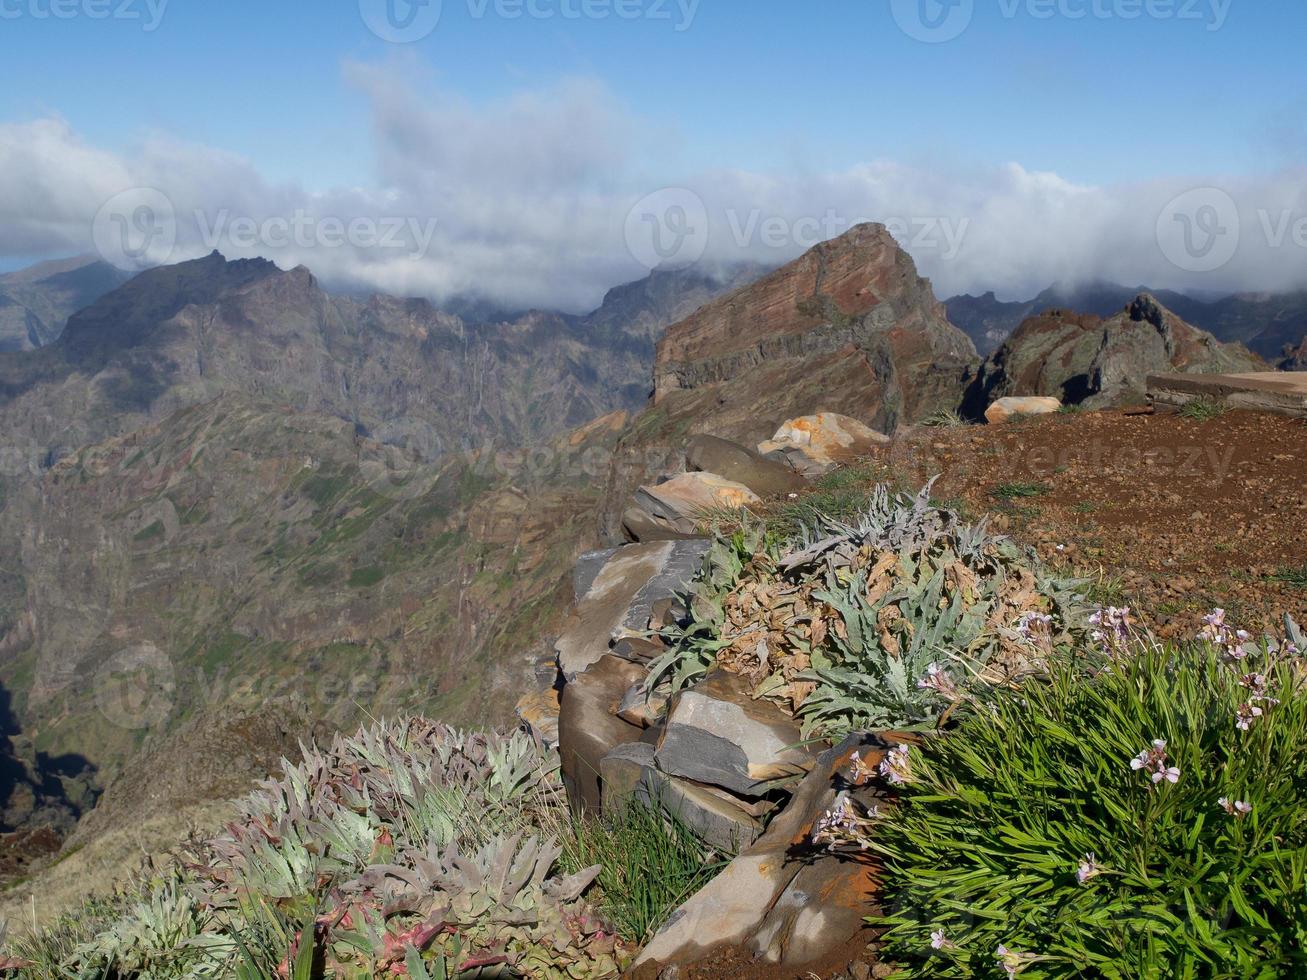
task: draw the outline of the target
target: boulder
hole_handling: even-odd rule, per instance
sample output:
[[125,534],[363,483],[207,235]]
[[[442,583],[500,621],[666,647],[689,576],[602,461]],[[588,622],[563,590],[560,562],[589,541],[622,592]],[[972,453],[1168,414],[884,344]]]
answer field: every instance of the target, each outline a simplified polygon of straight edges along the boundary
[[618,747],[601,762],[603,811],[607,813],[615,812],[633,800],[673,816],[711,845],[732,853],[752,843],[762,832],[761,819],[767,808],[746,803],[719,789],[699,785],[664,774],[655,767],[653,746],[642,742]]
[[761,503],[761,498],[746,486],[713,473],[694,472],[679,475],[656,485],[639,487],[634,496],[634,505],[648,516],[656,527],[676,535],[690,535],[698,529],[703,515],[713,510],[742,508]]
[[852,418],[834,413],[822,413],[789,420],[781,425],[771,440],[760,444],[757,451],[764,456],[786,464],[805,477],[816,478],[867,454],[891,441],[889,437]]
[[1030,397],[1006,397],[999,399],[989,406],[985,413],[986,420],[991,424],[999,424],[1018,416],[1054,414],[1061,410],[1063,404],[1058,398],[1032,396]]
[[1109,318],[1062,309],[1050,309],[1026,319],[982,365],[964,397],[963,414],[978,415],[997,399],[1014,395],[1055,396],[1065,403],[1100,409],[1140,404],[1145,398],[1148,375],[1176,373],[1199,374],[1243,373],[1266,370],[1265,362],[1238,343],[1220,343],[1215,336],[1185,321],[1145,292]]
[[666,774],[724,788],[740,796],[760,796],[768,791],[767,784],[784,777],[807,772],[813,765],[815,754],[805,745],[799,726],[787,712],[770,701],[752,699],[747,682],[740,676],[718,671],[694,687],[680,693],[672,703],[655,759],[659,769]]
[[710,435],[697,435],[690,440],[686,452],[687,465],[691,470],[718,474],[730,480],[744,485],[760,496],[782,496],[802,490],[808,482],[787,465],[767,458],[752,450],[733,442]]
[[647,629],[656,602],[676,596],[698,572],[709,545],[708,540],[694,540],[633,545],[610,552],[605,563],[589,581],[589,589],[574,609],[555,645],[559,667],[565,679],[570,680],[610,653],[613,642],[631,634],[639,635]]
[[645,543],[680,540],[691,540],[701,536],[701,532],[677,533],[656,519],[641,507],[633,504],[624,511],[621,518],[621,529],[625,539],[632,542]]
[[555,689],[552,688],[523,696],[516,705],[516,713],[521,722],[548,747],[557,746],[559,741],[559,719],[561,707],[559,692]]
[[[636,980],[653,980],[671,970],[707,965],[725,948],[750,949],[759,962],[783,967],[786,976],[831,975],[843,969],[864,950],[868,935],[864,918],[875,911],[874,869],[870,862],[822,851],[809,843],[817,821],[833,805],[838,792],[849,788],[846,778],[852,754],[858,751],[867,763],[874,765],[889,746],[875,736],[854,735],[824,754],[759,840],[744,849],[722,873],[677,909],[639,956],[628,975]],[[870,803],[870,789],[855,790]]]
[[566,684],[561,695],[558,739],[564,784],[574,808],[599,810],[602,801],[601,762],[617,746],[640,741],[643,730],[616,717],[620,702],[632,685],[643,681],[647,673],[644,668],[612,656],[604,656],[587,671]]

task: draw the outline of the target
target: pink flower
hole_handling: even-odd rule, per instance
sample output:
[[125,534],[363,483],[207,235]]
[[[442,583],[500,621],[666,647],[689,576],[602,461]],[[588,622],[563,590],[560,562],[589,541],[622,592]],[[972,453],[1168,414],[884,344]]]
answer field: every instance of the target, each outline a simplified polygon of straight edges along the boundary
[[957,949],[956,944],[949,940],[943,930],[931,931],[931,945],[934,950],[946,950]]
[[1256,720],[1262,717],[1264,713],[1262,708],[1254,704],[1248,703],[1244,703],[1237,709],[1236,716],[1236,727],[1243,731],[1249,731]]
[[908,745],[898,745],[891,749],[878,767],[880,775],[888,780],[892,785],[904,785],[912,780]]
[[1080,863],[1076,875],[1077,881],[1082,887],[1094,878],[1102,874],[1101,868],[1097,865],[1094,853],[1089,852]]
[[960,696],[957,687],[947,673],[935,662],[928,665],[926,675],[916,683],[918,688],[932,690],[949,700],[957,700]]
[[1221,797],[1218,802],[1221,807],[1226,813],[1239,819],[1246,817],[1253,809],[1252,805],[1243,800],[1236,800],[1232,801],[1227,797]]
[[1177,767],[1167,765],[1166,740],[1159,739],[1153,741],[1151,749],[1146,749],[1130,761],[1131,768],[1136,771],[1142,770],[1148,772],[1154,784],[1159,784],[1164,781],[1174,784],[1178,782],[1180,771]]

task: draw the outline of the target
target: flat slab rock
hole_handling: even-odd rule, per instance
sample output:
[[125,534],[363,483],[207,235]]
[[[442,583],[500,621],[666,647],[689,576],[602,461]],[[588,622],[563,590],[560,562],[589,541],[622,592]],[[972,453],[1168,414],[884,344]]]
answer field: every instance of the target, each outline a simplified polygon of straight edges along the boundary
[[629,634],[640,633],[647,629],[655,604],[680,593],[699,571],[710,544],[707,540],[665,541],[628,546],[588,557],[587,568],[578,581],[589,585],[555,644],[560,669],[567,680],[573,679],[609,653],[614,642]]
[[602,808],[604,813],[616,812],[633,800],[652,809],[658,809],[673,815],[710,844],[727,851],[734,852],[754,842],[762,832],[761,816],[767,811],[765,807],[751,806],[723,791],[666,775],[658,770],[654,763],[654,746],[642,742],[621,746],[605,757],[601,764]]
[[857,735],[824,753],[786,806],[757,841],[742,851],[726,870],[678,908],[637,959],[628,976],[640,980],[676,976],[680,967],[692,967],[710,960],[724,948],[748,949],[758,963],[781,967],[799,977],[809,970],[841,969],[846,963],[831,963],[832,952],[847,951],[851,960],[866,943],[866,916],[875,911],[874,869],[870,863],[818,851],[809,844],[815,823],[835,801],[855,751],[871,764],[879,760],[888,745],[875,736]]
[[742,796],[758,796],[766,792],[768,783],[787,776],[806,773],[815,763],[815,753],[803,743],[800,727],[785,711],[771,702],[752,699],[747,682],[737,676],[719,671],[674,698],[655,758],[658,768],[668,775],[720,787]]
[[727,479],[744,485],[760,496],[777,496],[800,492],[808,482],[790,467],[780,462],[766,458],[753,450],[727,440],[708,435],[697,435],[690,440],[686,450],[687,465],[692,470],[719,474]]
[[1155,404],[1179,407],[1197,399],[1210,398],[1223,402],[1230,407],[1272,412],[1297,417],[1307,417],[1307,371],[1293,372],[1258,372],[1234,374],[1178,374],[1152,375],[1147,378],[1148,395]]

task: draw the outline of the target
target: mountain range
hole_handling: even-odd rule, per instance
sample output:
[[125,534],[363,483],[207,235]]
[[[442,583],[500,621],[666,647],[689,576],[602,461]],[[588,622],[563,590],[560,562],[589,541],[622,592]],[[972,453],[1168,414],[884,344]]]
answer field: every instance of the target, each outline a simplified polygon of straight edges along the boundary
[[[7,829],[44,812],[76,816],[104,793],[66,846],[79,847],[164,809],[177,812],[265,771],[307,719],[335,730],[365,715],[422,711],[456,724],[504,723],[537,668],[552,676],[552,642],[572,600],[570,568],[583,550],[623,540],[622,514],[634,488],[684,470],[686,441],[702,433],[754,445],[787,419],[829,410],[854,416],[885,432],[959,406],[968,387],[995,394],[1021,357],[1010,347],[986,362],[884,227],[865,224],[774,271],[744,265],[721,277],[668,269],[610,291],[599,308],[583,317],[535,310],[510,318],[465,319],[418,299],[332,295],[304,267],[285,271],[264,260],[229,261],[218,255],[147,271],[93,299],[42,345],[0,353],[0,422],[9,441],[0,457],[0,693],[10,698],[0,771],[15,774],[4,796]],[[1132,294],[1090,325],[1059,319],[1057,329],[1132,340],[1089,373],[1114,378],[1120,364],[1208,369],[1184,351],[1215,351],[1211,365],[1250,363],[1198,336],[1161,295],[1141,304]],[[198,779],[215,747],[235,741],[224,773]]]
[[1050,310],[1062,310],[1108,318],[1120,312],[1140,294],[1148,294],[1188,322],[1226,343],[1240,343],[1272,363],[1289,356],[1289,349],[1298,347],[1307,335],[1307,290],[1278,293],[1247,293],[1218,297],[1198,297],[1167,290],[1133,287],[1100,281],[1081,284],[1055,284],[1028,301],[1000,302],[992,291],[978,296],[960,295],[944,301],[950,320],[970,336],[982,354],[992,354],[1026,319]]

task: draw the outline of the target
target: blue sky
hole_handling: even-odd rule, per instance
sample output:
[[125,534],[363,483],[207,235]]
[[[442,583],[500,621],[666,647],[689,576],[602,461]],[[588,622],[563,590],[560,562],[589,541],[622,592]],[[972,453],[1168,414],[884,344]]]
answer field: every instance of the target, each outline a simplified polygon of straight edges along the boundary
[[[46,18],[50,3],[93,4],[98,0],[0,0],[0,121],[2,125],[60,118],[85,145],[131,160],[152,138],[235,154],[273,188],[292,185],[308,195],[361,186],[383,193],[391,179],[378,138],[378,95],[359,84],[357,68],[384,72],[392,89],[406,91],[413,105],[452,99],[473,116],[534,92],[549,102],[561,86],[582,80],[628,132],[621,153],[628,171],[648,173],[650,182],[687,182],[690,175],[734,171],[795,182],[886,161],[921,174],[963,174],[1014,163],[1030,173],[1050,172],[1073,185],[1110,186],[1176,178],[1253,179],[1300,166],[1306,146],[1307,93],[1299,48],[1307,32],[1307,3],[1260,0],[976,0],[965,31],[945,43],[922,43],[901,29],[890,0],[648,0],[533,0],[547,16],[501,17],[506,0],[444,0],[438,26],[415,44],[388,44],[369,31],[356,0],[292,3],[281,0],[168,0],[155,31],[142,29],[162,0],[102,0],[138,19]],[[583,16],[588,1],[596,12],[626,1],[634,18]],[[919,0],[901,0],[900,16]]]

